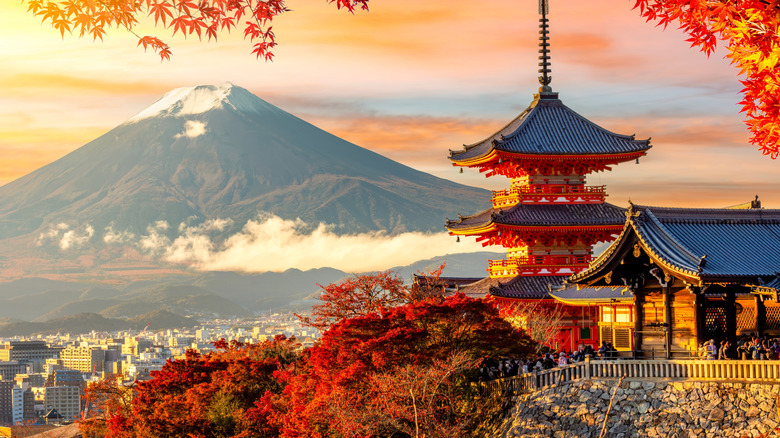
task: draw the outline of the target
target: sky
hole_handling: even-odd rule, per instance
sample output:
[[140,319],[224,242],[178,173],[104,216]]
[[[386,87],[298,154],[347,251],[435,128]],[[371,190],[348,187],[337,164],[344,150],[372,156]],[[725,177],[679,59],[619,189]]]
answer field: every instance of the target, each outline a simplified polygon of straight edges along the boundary
[[[144,25],[137,32],[160,37],[172,46],[172,60],[161,63],[158,56],[135,46],[138,39],[124,30],[110,30],[103,43],[61,34],[27,13],[19,0],[0,0],[0,185],[10,182],[72,151],[132,117],[172,88],[229,81],[340,137],[412,167],[457,182],[492,189],[506,188],[509,182],[501,177],[488,178],[467,168],[462,175],[448,162],[447,153],[490,136],[527,108],[537,87],[538,0],[427,1],[411,0],[370,0],[370,12],[347,13],[322,0],[290,0],[286,5],[293,10],[273,20],[278,44],[273,63],[255,59],[240,33],[221,35],[218,42],[200,42],[195,38],[171,37],[169,31]],[[623,163],[611,171],[589,175],[589,185],[607,185],[610,202],[624,207],[630,198],[635,204],[701,207],[721,207],[744,203],[759,195],[765,207],[780,208],[778,165],[747,142],[748,136],[738,104],[741,99],[737,72],[719,51],[709,58],[689,46],[681,32],[644,22],[630,0],[550,1],[552,86],[567,106],[610,131],[651,139],[652,148],[639,164]]]

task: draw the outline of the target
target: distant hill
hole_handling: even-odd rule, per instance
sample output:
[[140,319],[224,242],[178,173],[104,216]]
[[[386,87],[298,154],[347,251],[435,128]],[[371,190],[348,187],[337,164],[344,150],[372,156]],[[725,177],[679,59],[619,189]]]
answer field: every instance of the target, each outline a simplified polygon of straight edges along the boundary
[[[141,281],[115,287],[31,278],[8,282],[0,282],[0,318],[41,322],[58,319],[83,312],[99,314],[107,318],[131,318],[156,310],[164,309],[174,313],[200,317],[245,317],[271,310],[290,309],[302,310],[312,302],[301,302],[319,292],[318,284],[324,285],[342,280],[353,274],[330,268],[303,271],[293,269],[280,273],[243,274],[230,272],[207,272],[156,281]],[[446,262],[444,276],[478,277],[486,275],[487,260],[504,257],[502,253],[481,252],[466,254],[454,254],[420,261],[408,266],[401,266],[391,269],[408,281],[415,272],[437,267]]]
[[198,320],[191,318],[186,318],[164,310],[158,310],[132,319],[105,318],[95,313],[81,313],[45,322],[16,322],[0,325],[0,337],[25,336],[39,334],[74,333],[88,333],[92,331],[109,332],[132,329],[140,330],[151,322],[150,329],[155,330],[181,328],[190,328],[198,325]]

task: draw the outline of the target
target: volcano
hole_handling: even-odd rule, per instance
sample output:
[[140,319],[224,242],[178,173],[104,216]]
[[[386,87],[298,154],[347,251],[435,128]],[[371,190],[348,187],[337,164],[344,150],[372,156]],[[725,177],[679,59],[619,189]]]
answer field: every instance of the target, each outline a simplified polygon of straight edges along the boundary
[[100,137],[56,161],[0,188],[0,240],[44,233],[55,228],[87,227],[86,237],[94,250],[111,233],[142,233],[153,224],[164,222],[174,230],[180,223],[196,224],[215,219],[230,219],[230,225],[222,230],[227,236],[261,213],[270,213],[286,219],[300,219],[309,224],[327,223],[343,234],[378,231],[394,234],[409,231],[442,232],[446,215],[454,216],[459,211],[479,211],[485,208],[490,193],[423,173],[336,137],[255,96],[246,89],[228,83],[218,86],[200,86],[174,89],[146,109]]

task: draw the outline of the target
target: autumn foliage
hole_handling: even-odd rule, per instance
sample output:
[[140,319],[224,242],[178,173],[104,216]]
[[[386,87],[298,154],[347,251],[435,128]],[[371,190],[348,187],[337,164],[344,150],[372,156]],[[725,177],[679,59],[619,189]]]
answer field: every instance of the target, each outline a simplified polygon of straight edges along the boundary
[[[381,312],[340,321],[324,333],[320,342],[305,353],[306,360],[301,370],[292,377],[280,404],[280,411],[290,413],[283,417],[282,429],[287,437],[377,437],[409,432],[415,429],[414,411],[417,401],[428,407],[425,411],[424,436],[481,436],[478,424],[486,418],[486,411],[496,410],[496,404],[476,397],[474,387],[468,384],[463,371],[476,369],[483,359],[522,356],[532,351],[532,341],[498,316],[498,310],[481,300],[471,299],[460,294],[441,300],[432,300],[386,309]],[[417,427],[422,423],[419,405],[417,411]],[[446,433],[435,433],[436,428],[443,429]]]
[[[90,37],[94,40],[103,40],[107,30],[113,27],[125,29],[139,38],[138,46],[153,49],[163,59],[170,59],[171,48],[159,38],[152,36],[140,36],[134,31],[140,20],[146,17],[153,18],[155,27],[167,29],[174,35],[180,33],[186,36],[196,36],[200,39],[216,40],[220,33],[228,33],[238,28],[253,45],[252,53],[267,60],[273,57],[272,49],[276,43],[271,23],[276,16],[289,10],[282,0],[94,0],[23,0],[30,12],[48,22],[62,34],[75,33],[82,37]],[[357,8],[368,9],[367,0],[327,0],[340,8],[352,12]]]
[[[484,436],[485,427],[502,411],[503,401],[498,396],[482,397],[474,383],[476,370],[484,359],[523,356],[533,351],[533,341],[500,317],[496,308],[489,303],[459,295],[447,297],[436,296],[417,301],[396,304],[393,298],[376,305],[374,293],[368,293],[364,308],[349,308],[350,316],[334,320],[313,347],[303,350],[294,341],[282,337],[261,344],[219,343],[217,352],[201,355],[191,351],[184,359],[169,361],[150,381],[138,383],[133,390],[131,403],[106,402],[81,427],[89,436],[136,437],[283,437],[287,438],[364,437],[421,437],[432,438]],[[406,286],[397,284],[393,275],[376,274],[334,285],[334,290],[349,291],[357,284],[366,292],[395,290],[410,292]]]
[[670,24],[676,24],[691,37],[687,40],[708,55],[712,53],[719,40],[723,41],[728,51],[727,56],[746,78],[742,81],[744,98],[740,103],[747,117],[746,123],[751,133],[751,143],[758,146],[762,153],[776,159],[780,153],[780,69],[778,65],[780,58],[780,8],[778,0],[636,0],[636,6],[644,17],[665,27]]

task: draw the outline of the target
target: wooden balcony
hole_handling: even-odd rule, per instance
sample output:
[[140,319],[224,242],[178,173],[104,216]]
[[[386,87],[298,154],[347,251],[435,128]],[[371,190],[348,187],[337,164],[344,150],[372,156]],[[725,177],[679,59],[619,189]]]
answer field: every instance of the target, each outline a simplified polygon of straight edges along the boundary
[[490,277],[494,278],[501,277],[513,277],[519,275],[569,275],[580,272],[588,267],[593,258],[589,255],[544,255],[540,256],[520,257],[498,260],[489,260],[489,266],[488,270]]
[[494,208],[500,208],[509,207],[521,203],[599,203],[603,202],[606,196],[606,186],[591,186],[564,184],[539,184],[533,185],[521,186],[503,190],[493,191],[492,203]]

